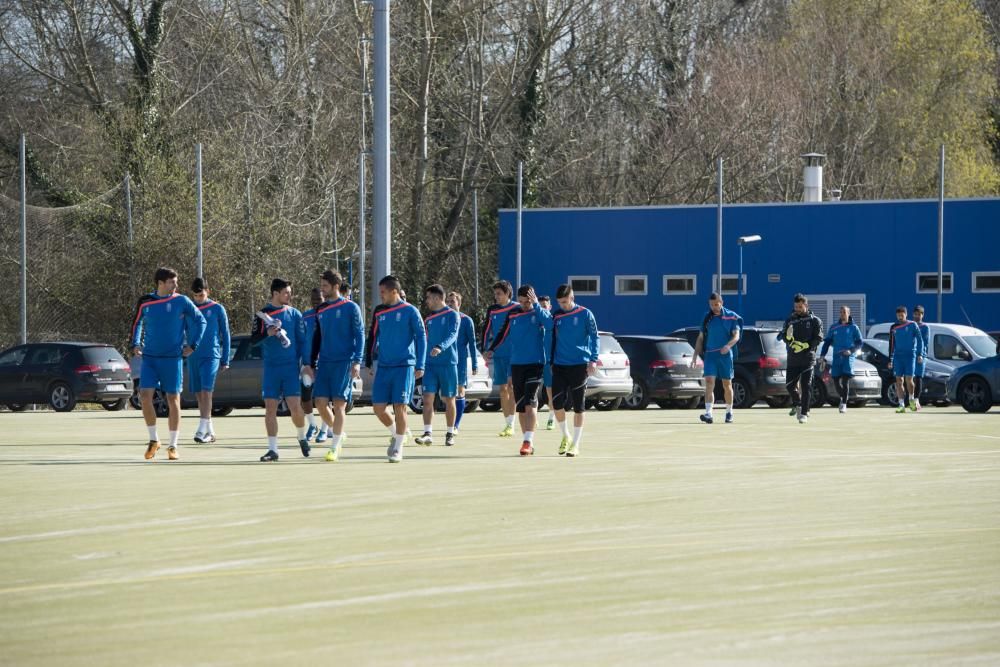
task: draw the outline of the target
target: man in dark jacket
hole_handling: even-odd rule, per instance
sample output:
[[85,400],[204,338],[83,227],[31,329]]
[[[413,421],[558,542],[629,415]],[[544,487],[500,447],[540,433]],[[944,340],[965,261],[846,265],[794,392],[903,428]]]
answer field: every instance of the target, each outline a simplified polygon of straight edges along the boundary
[[820,319],[809,310],[807,297],[799,293],[794,296],[794,308],[778,335],[778,340],[784,342],[788,350],[788,358],[786,376],[786,385],[792,401],[792,408],[789,414],[798,418],[799,423],[807,423],[810,404],[810,390],[817,351],[823,339],[823,325]]

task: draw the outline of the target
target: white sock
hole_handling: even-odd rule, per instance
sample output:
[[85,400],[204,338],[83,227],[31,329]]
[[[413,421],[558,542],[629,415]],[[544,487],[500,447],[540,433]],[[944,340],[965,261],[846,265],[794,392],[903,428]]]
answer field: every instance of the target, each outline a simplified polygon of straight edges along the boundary
[[268,447],[269,451],[278,452],[278,440],[277,436],[267,436],[268,443]]
[[706,402],[705,406],[706,410],[706,415],[711,416],[712,414],[713,407],[714,403],[712,402]]
[[316,421],[315,416],[311,413],[307,415],[306,416],[307,422],[309,427],[314,428],[316,427]]
[[569,437],[570,433],[569,432],[569,427],[567,421],[558,422],[559,429],[564,437]]
[[532,431],[525,431],[524,434],[524,441],[531,443],[533,442],[533,438],[534,432]]
[[305,438],[306,428],[307,427],[296,427],[297,436],[298,440],[302,440]]
[[205,431],[205,421],[207,421],[203,418],[200,418],[196,432],[197,433],[204,433]]
[[431,424],[425,424],[423,428],[424,428],[424,433],[431,434],[433,433],[433,425]]
[[331,443],[330,445],[331,449],[335,449],[341,442],[342,436],[335,434],[331,436]]
[[396,434],[394,424],[392,424],[386,427],[388,431],[389,434],[394,437]]
[[149,441],[159,441],[157,432],[157,428],[154,424],[153,426],[147,426],[149,437]]
[[179,431],[170,431],[169,434],[169,448],[176,448],[179,438]]
[[447,429],[447,433],[450,434],[454,434],[455,430],[455,427],[453,426],[448,426]]
[[214,434],[214,426],[211,418],[205,419],[205,429],[202,433]]
[[573,445],[578,445],[582,439],[582,435],[583,427],[574,427]]
[[403,445],[404,437],[405,439],[405,434],[394,434],[394,443],[396,447],[401,449]]
[[515,417],[515,415],[511,415],[505,417],[506,426],[512,427],[514,423]]
[[722,406],[727,414],[732,412],[732,409],[730,404],[723,404],[723,406]]

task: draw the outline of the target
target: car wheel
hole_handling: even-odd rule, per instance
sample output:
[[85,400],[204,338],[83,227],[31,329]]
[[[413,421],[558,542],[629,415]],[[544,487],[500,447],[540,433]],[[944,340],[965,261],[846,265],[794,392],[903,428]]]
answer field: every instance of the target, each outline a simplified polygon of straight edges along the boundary
[[164,418],[169,416],[169,406],[167,402],[165,394],[159,389],[154,391],[153,400],[153,404],[156,416],[159,418]]
[[475,411],[479,406],[479,400],[471,400],[467,401],[464,413],[470,413]]
[[345,413],[347,413],[351,412],[354,407],[354,400],[353,398],[347,402],[345,406]]
[[974,413],[984,413],[988,411],[992,404],[992,396],[989,386],[983,378],[976,376],[972,376],[962,381],[957,392],[960,404],[967,412]]
[[23,412],[26,408],[26,404],[10,403],[12,404],[7,404],[8,409],[14,412]]
[[290,410],[284,397],[279,402],[277,406],[277,416],[284,417],[290,415]]
[[227,416],[233,412],[234,408],[231,406],[223,406],[221,407],[213,407],[211,413],[213,417],[222,417]]
[[480,402],[479,408],[486,412],[499,412],[502,407],[499,399],[485,399]]
[[100,403],[104,409],[108,411],[120,411],[124,409],[128,401],[124,398],[113,401]]
[[605,399],[596,401],[594,405],[595,408],[600,411],[610,411],[617,410],[621,405],[623,398],[619,397],[614,399]]
[[683,402],[680,407],[684,409],[697,409],[701,407],[703,402],[703,397],[693,397]]
[[737,377],[733,379],[732,383],[733,391],[733,399],[734,407],[740,409],[746,409],[751,407],[756,401],[753,392],[753,388],[745,379]]
[[72,389],[68,384],[61,382],[57,382],[50,388],[49,397],[49,404],[56,412],[68,412],[73,410],[76,404],[76,398]]
[[823,407],[828,401],[829,397],[824,384],[821,379],[814,379],[810,387],[810,405],[814,407]]
[[141,398],[138,390],[135,390],[131,396],[128,400],[129,404],[133,409],[137,410],[141,410]]
[[883,402],[885,405],[894,406],[898,405],[898,395],[895,382],[893,381],[883,386]]
[[415,391],[411,397],[408,406],[413,413],[418,414],[422,414],[423,406],[423,398],[422,394]]
[[787,396],[769,397],[764,399],[768,407],[775,409],[786,408],[790,406],[791,398]]
[[623,403],[626,408],[634,410],[639,410],[646,409],[650,403],[650,399],[645,382],[639,379],[634,379],[632,393],[628,396],[624,398]]

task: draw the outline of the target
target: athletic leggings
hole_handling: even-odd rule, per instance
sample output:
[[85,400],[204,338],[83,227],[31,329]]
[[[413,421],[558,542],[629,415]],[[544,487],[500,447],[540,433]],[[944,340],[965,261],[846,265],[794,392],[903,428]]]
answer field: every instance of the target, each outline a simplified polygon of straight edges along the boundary
[[841,403],[845,403],[849,401],[849,391],[851,376],[845,375],[834,378],[835,384]]
[[786,387],[791,398],[792,405],[800,407],[801,414],[805,415],[809,414],[811,392],[810,389],[813,376],[813,364],[806,366],[788,366],[786,373]]

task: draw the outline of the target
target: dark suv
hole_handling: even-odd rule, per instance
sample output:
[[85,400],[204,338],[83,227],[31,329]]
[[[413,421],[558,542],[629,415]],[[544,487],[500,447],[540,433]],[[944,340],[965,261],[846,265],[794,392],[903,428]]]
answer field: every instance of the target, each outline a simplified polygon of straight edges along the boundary
[[[734,372],[733,387],[735,408],[749,408],[762,398],[771,408],[788,407],[790,401],[785,385],[785,377],[787,366],[787,351],[784,344],[777,340],[778,330],[753,327],[744,327],[737,348]],[[667,335],[674,337],[683,337],[694,347],[700,331],[700,327],[685,327]],[[722,390],[721,383],[716,383],[716,400],[722,399]]]
[[132,390],[129,365],[115,348],[105,344],[81,342],[54,342],[21,345],[0,353],[0,402],[13,411],[22,411],[28,404],[46,403],[58,412],[69,412],[80,402],[100,403],[107,410],[119,410],[124,408]]
[[629,357],[633,391],[624,401],[624,406],[630,409],[645,409],[651,401],[662,407],[683,407],[696,408],[704,393],[704,382],[701,362],[695,367],[690,366],[694,352],[692,346],[683,338],[657,336],[636,335],[632,336],[615,336]]

